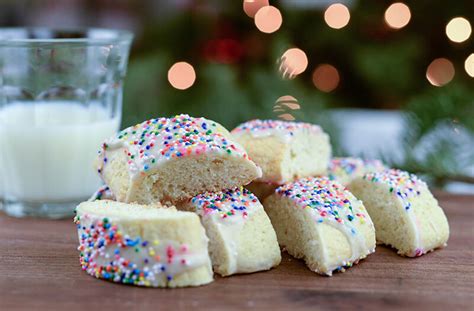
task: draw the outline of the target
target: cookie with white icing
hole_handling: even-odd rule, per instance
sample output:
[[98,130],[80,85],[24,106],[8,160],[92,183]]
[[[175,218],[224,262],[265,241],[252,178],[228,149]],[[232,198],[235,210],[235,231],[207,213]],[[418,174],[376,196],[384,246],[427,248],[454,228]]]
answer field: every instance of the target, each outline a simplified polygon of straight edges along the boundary
[[365,174],[368,173],[381,171],[387,169],[384,165],[380,160],[364,160],[360,158],[350,157],[336,157],[331,159],[328,170],[328,176],[331,180],[335,180],[345,186],[350,186],[350,183],[355,179],[361,177]]
[[375,225],[377,242],[397,248],[398,254],[411,257],[420,256],[439,247],[445,246],[449,236],[449,227],[446,216],[424,182],[414,175],[404,171],[393,169],[389,169],[381,172],[370,173],[353,181],[351,185],[351,190],[357,197],[363,201]]
[[193,213],[178,211],[174,208],[164,208],[160,205],[149,206],[123,203],[105,200],[81,203],[76,209],[75,222],[77,226],[79,240],[80,262],[82,269],[92,276],[114,282],[149,287],[178,287],[203,285],[212,282],[213,276],[210,258],[208,254],[208,239],[197,215]]
[[135,202],[146,204],[155,202],[174,203],[185,200],[205,191],[218,191],[247,184],[261,176],[261,170],[248,157],[246,152],[238,143],[234,142],[226,129],[215,122],[204,118],[194,118],[187,115],[179,115],[172,118],[162,118],[152,119],[123,130],[117,135],[104,143],[100,152],[97,166],[97,170],[116,197],[119,202]]
[[246,273],[268,270],[278,265],[281,260],[281,255],[275,232],[268,217],[256,196],[241,187],[231,190],[214,193],[206,193],[198,195],[182,206],[177,207],[196,212],[201,217],[201,221],[210,240],[209,245],[209,250],[214,271],[223,276],[228,276],[233,274]]
[[277,234],[279,244],[292,256],[304,259],[309,269],[323,275],[332,275],[333,271],[343,271],[375,251],[375,232],[373,224],[361,201],[356,198],[342,185],[325,177],[321,178],[315,178],[309,177],[285,184],[276,189],[275,193],[264,200],[264,207],[269,216]]
[[275,184],[280,184],[294,180],[298,178],[326,174],[328,165],[331,155],[331,148],[328,135],[317,125],[307,123],[271,120],[254,120],[241,124],[230,132],[235,138],[247,151],[252,160],[263,169],[263,177],[257,180],[259,182],[269,182]]

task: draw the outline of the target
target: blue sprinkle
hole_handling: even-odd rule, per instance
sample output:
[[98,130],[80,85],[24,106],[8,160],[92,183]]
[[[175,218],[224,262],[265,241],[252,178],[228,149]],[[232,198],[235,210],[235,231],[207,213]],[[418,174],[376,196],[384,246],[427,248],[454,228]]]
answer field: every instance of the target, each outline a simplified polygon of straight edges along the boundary
[[129,246],[133,247],[140,243],[140,238],[135,239],[137,240],[126,239],[126,245]]

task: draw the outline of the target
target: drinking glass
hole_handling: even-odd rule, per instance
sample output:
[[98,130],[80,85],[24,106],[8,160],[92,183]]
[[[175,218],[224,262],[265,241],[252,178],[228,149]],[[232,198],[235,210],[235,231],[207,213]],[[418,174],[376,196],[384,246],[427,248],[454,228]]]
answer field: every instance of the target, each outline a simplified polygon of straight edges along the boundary
[[27,216],[61,218],[71,215],[76,205],[90,196],[100,185],[100,180],[93,167],[97,152],[104,139],[116,133],[121,122],[122,88],[128,60],[129,51],[133,35],[126,31],[102,29],[60,30],[41,28],[0,28],[0,195],[3,199],[3,209],[7,214],[18,217]]

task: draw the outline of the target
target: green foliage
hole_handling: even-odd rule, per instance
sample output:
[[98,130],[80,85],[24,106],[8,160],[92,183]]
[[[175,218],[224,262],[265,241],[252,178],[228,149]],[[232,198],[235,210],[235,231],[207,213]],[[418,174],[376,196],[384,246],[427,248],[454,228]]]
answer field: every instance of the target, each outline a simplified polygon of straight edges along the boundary
[[474,182],[474,95],[471,90],[460,86],[448,86],[444,88],[436,88],[412,99],[405,108],[406,114],[405,122],[404,151],[404,158],[402,162],[393,161],[391,165],[413,172],[423,174],[438,186],[442,187],[450,180],[455,181]]
[[407,133],[406,139],[409,146],[420,139],[424,135],[430,131],[437,122],[445,120],[454,122],[462,125],[472,132],[474,132],[474,91],[461,85],[452,84],[441,88],[431,88],[424,94],[414,97],[407,105],[405,109],[408,113],[406,125],[410,129]]
[[354,63],[356,71],[360,77],[364,79],[366,84],[371,85],[371,89],[380,96],[385,98],[390,97],[397,96],[396,92],[413,92],[414,88],[420,79],[420,76],[417,71],[417,65],[421,60],[423,46],[418,40],[407,38],[400,41],[392,42],[386,45],[364,45],[355,49],[355,54]]

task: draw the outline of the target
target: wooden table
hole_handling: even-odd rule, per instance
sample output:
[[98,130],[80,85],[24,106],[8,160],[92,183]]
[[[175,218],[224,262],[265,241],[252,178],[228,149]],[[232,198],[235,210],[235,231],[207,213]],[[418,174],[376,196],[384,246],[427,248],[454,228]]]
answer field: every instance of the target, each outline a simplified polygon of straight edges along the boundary
[[310,272],[302,262],[284,255],[281,265],[272,271],[224,278],[217,277],[211,285],[195,288],[171,289],[148,289],[116,284],[94,279],[79,269],[76,232],[72,220],[54,221],[31,219],[15,219],[0,214],[0,310],[54,310],[86,310],[127,308],[134,310],[154,309],[159,310],[187,310],[191,309],[222,310],[264,309],[268,310],[317,309],[339,310],[345,308],[375,310],[407,309],[430,310],[474,310],[474,196],[456,196],[442,193],[437,195],[448,216],[451,229],[451,235],[447,248],[413,259],[398,257],[394,251],[381,246],[377,247],[376,253],[344,273],[337,273],[332,277],[323,277]]

